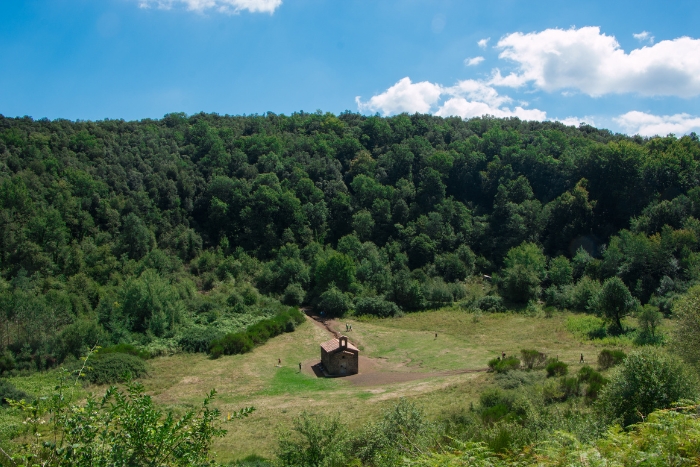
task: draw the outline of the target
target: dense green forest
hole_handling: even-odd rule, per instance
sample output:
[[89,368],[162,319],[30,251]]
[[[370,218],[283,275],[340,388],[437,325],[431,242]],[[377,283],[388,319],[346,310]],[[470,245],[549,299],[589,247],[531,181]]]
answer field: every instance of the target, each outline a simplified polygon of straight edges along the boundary
[[[575,128],[558,123],[489,118],[462,119],[403,114],[388,118],[301,112],[291,115],[222,116],[215,114],[169,114],[159,120],[75,121],[0,117],[0,370],[12,372],[46,368],[83,355],[90,346],[131,345],[153,356],[181,350],[238,353],[276,333],[293,330],[297,317],[286,307],[308,303],[333,316],[349,311],[384,316],[460,303],[487,311],[539,302],[546,306],[605,313],[614,332],[624,314],[644,304],[669,314],[675,297],[700,280],[700,144],[697,136],[644,138],[625,136],[585,125]],[[490,275],[498,292],[472,301],[463,282],[473,275]]]

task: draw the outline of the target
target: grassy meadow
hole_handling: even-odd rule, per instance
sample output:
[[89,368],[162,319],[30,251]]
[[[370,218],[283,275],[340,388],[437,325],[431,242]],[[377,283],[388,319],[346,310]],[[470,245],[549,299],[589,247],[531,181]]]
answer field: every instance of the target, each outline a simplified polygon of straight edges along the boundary
[[[592,341],[574,330],[581,315],[557,313],[550,317],[508,313],[476,315],[460,310],[445,310],[409,314],[401,318],[335,321],[330,324],[344,333],[346,322],[354,329],[346,333],[370,361],[360,365],[361,378],[319,379],[308,368],[319,360],[319,343],[332,338],[328,331],[309,319],[293,332],[276,337],[247,354],[223,357],[213,360],[202,354],[180,354],[148,360],[149,376],[141,380],[147,391],[163,409],[178,411],[199,406],[207,392],[214,388],[219,392],[215,402],[225,416],[245,406],[253,406],[257,409],[248,419],[226,422],[227,435],[215,442],[214,450],[222,463],[252,454],[269,457],[274,454],[280,432],[290,427],[293,418],[304,411],[341,415],[345,422],[356,427],[371,419],[400,397],[407,397],[419,403],[430,417],[444,416],[461,411],[477,400],[484,388],[494,384],[494,375],[484,371],[464,372],[459,370],[484,370],[488,361],[504,352],[518,356],[522,348],[533,348],[576,366],[581,353],[593,364],[603,341]],[[46,394],[51,391],[55,372],[12,378],[12,383],[29,393]],[[606,342],[627,351],[632,341],[618,338],[615,342]],[[86,390],[101,395],[105,387],[89,386]],[[299,362],[305,369],[299,373]]]

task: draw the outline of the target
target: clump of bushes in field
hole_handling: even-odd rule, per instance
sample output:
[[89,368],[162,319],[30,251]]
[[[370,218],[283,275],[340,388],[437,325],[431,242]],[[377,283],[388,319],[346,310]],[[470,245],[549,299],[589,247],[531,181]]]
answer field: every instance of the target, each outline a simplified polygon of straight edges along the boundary
[[516,370],[520,368],[520,361],[517,357],[511,356],[510,357],[500,358],[495,358],[488,362],[488,365],[491,370],[500,373],[505,373],[509,371]]
[[196,353],[197,352],[207,352],[212,341],[222,338],[223,334],[220,330],[210,327],[194,326],[185,330],[180,337],[178,341],[178,344],[183,351]]
[[611,368],[623,362],[626,358],[626,354],[622,351],[613,349],[603,349],[598,356],[598,366],[603,370]]
[[304,322],[304,315],[298,308],[290,308],[279,313],[274,317],[260,321],[247,328],[245,331],[227,334],[222,337],[212,340],[209,346],[209,352],[212,358],[217,358],[223,355],[229,355],[245,353],[253,349],[254,345],[260,345],[264,343],[269,339],[285,332],[293,332],[298,325]]
[[145,360],[150,358],[151,354],[147,350],[137,347],[133,345],[124,343],[114,345],[105,347],[99,349],[99,354],[102,355],[113,353],[129,354],[140,358]]
[[29,401],[31,397],[23,391],[18,389],[10,382],[4,379],[0,379],[0,405],[6,405],[8,400],[12,400],[17,401],[22,400]]
[[87,380],[94,384],[110,384],[125,381],[130,378],[137,378],[147,374],[146,366],[143,360],[137,356],[125,353],[107,353],[102,355],[98,353],[89,359],[84,373]]
[[559,360],[555,358],[548,360],[545,368],[548,377],[561,376],[565,376],[568,372],[568,366],[566,363]]
[[381,297],[364,297],[357,299],[354,312],[358,315],[369,315],[383,318],[396,316],[401,314],[401,311],[395,303],[388,301]]
[[546,361],[546,355],[543,353],[533,349],[521,349],[521,358],[524,364],[528,369],[532,369],[539,366],[543,365]]

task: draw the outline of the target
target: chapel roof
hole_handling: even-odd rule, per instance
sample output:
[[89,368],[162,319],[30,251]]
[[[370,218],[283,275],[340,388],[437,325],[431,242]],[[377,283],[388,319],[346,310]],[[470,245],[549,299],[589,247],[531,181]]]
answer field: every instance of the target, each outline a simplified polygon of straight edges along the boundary
[[[340,338],[334,338],[320,344],[322,349],[329,353],[337,350],[341,348],[340,343]],[[348,341],[347,342],[347,350],[356,352],[360,352],[358,348]]]

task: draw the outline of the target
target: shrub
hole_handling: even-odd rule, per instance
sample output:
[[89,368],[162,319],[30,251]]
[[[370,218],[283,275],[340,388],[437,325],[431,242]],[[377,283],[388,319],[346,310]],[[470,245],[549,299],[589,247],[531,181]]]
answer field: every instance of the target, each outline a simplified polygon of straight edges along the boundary
[[59,361],[62,361],[69,355],[79,358],[87,353],[86,352],[96,344],[107,340],[101,327],[95,322],[81,319],[64,328],[57,337],[56,345]]
[[688,363],[700,370],[700,285],[696,285],[688,290],[686,294],[679,298],[673,306],[673,314],[677,317],[678,323],[675,329],[671,343],[673,351],[680,356]]
[[23,400],[30,402],[30,396],[25,392],[15,388],[13,384],[6,380],[0,379],[0,404],[5,405],[8,399],[16,401]]
[[602,349],[598,356],[598,367],[604,370],[608,369],[624,361],[626,357],[625,353],[619,350]]
[[128,354],[133,355],[145,360],[151,357],[150,353],[146,350],[137,348],[136,346],[130,344],[122,343],[102,348],[99,350],[99,354],[118,353]]
[[212,342],[210,348],[213,349],[220,347],[223,354],[230,355],[244,353],[250,351],[254,346],[252,339],[245,333],[229,333],[223,337]]
[[265,342],[270,338],[286,332],[291,332],[295,330],[296,325],[303,323],[305,319],[305,315],[298,309],[292,307],[279,313],[272,318],[263,320],[256,323],[248,328],[244,332],[230,333],[220,338],[211,341],[209,347],[209,352],[212,358],[217,358],[223,355],[229,355],[245,353],[253,349],[256,344],[258,345]]
[[546,259],[540,247],[533,243],[523,242],[522,244],[509,250],[504,260],[504,267],[498,280],[499,288],[505,297],[515,302],[526,303],[532,299],[536,299],[540,292],[540,284],[545,277],[546,269]]
[[547,363],[546,367],[545,367],[548,377],[561,376],[565,376],[568,372],[568,365],[565,363],[557,359],[550,359]]
[[394,316],[400,313],[399,307],[394,303],[386,300],[380,297],[363,297],[356,300],[355,313],[359,315],[373,315],[382,318]]
[[298,283],[294,283],[288,285],[285,290],[282,298],[282,302],[288,305],[297,306],[302,304],[305,297],[305,292],[302,286]]
[[497,385],[503,389],[516,389],[523,386],[531,385],[537,380],[539,375],[533,372],[519,371],[511,371],[509,372],[496,374],[495,379]]
[[503,304],[503,300],[500,296],[494,295],[489,295],[482,297],[476,301],[475,306],[479,309],[483,311],[492,312],[501,312],[505,311],[505,307]]
[[576,285],[574,289],[571,305],[573,308],[579,311],[589,311],[593,305],[596,297],[597,297],[601,289],[601,285],[598,281],[594,280],[587,276],[584,276]]
[[520,368],[520,361],[518,358],[511,356],[503,359],[497,358],[489,361],[488,365],[492,371],[499,373],[503,373]]
[[111,384],[126,381],[125,376],[130,375],[131,378],[138,378],[147,373],[145,364],[143,360],[133,355],[121,353],[110,353],[102,355],[97,354],[87,362],[86,379],[94,384]]
[[222,332],[212,327],[190,327],[184,331],[178,340],[178,344],[184,352],[206,352],[210,347],[211,342],[222,337]]
[[578,397],[580,390],[580,382],[578,378],[574,377],[565,377],[560,379],[560,384],[561,390],[564,396],[564,400],[573,397]]
[[521,352],[521,357],[524,364],[528,369],[532,369],[536,366],[539,366],[545,363],[546,359],[546,355],[536,350],[532,349],[522,349]]
[[592,368],[586,365],[579,370],[578,374],[578,378],[581,383],[587,385],[584,392],[586,398],[589,402],[597,399],[600,391],[607,382],[603,375]]
[[11,371],[16,368],[16,363],[15,359],[13,355],[10,351],[6,350],[0,355],[0,374]]
[[291,467],[302,466],[327,466],[344,465],[349,453],[349,434],[347,426],[342,423],[338,415],[332,417],[318,416],[313,416],[306,412],[302,412],[300,416],[294,419],[292,423],[294,432],[284,433],[279,441],[278,465]]
[[526,413],[525,409],[513,395],[496,388],[492,388],[484,391],[480,396],[480,414],[483,422],[489,424],[494,423],[505,418],[514,419],[520,419],[524,417]]
[[660,349],[652,347],[646,347],[633,351],[620,365],[600,394],[598,408],[604,416],[614,419],[619,418],[625,426],[638,422],[656,409],[669,408],[675,403],[684,399],[695,399],[698,394],[698,382],[696,377],[682,361]]
[[332,287],[322,294],[318,303],[318,308],[328,316],[333,317],[341,317],[352,308],[352,302],[347,294],[346,294],[336,287]]

